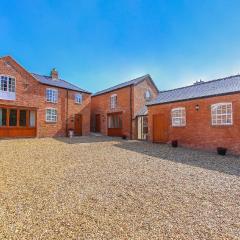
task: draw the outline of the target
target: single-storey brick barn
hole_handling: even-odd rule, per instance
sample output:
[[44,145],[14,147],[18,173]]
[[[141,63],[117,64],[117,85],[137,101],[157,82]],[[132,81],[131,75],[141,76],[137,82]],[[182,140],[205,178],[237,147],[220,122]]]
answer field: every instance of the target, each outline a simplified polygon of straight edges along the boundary
[[179,145],[196,148],[200,148],[210,150],[214,150],[219,147],[227,148],[231,153],[240,154],[240,75],[237,75],[206,82],[201,81],[197,82],[193,85],[167,91],[160,92],[157,98],[147,104],[148,106],[149,140],[153,142],[162,143],[168,143],[177,139]]

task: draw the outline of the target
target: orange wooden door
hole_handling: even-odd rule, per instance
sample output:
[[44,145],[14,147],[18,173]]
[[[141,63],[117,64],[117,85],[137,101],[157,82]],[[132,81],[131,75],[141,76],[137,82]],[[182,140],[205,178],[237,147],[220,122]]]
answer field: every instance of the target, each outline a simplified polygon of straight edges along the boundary
[[153,115],[153,142],[160,143],[166,143],[168,140],[168,130],[167,119],[165,115],[163,114],[155,114],[157,115]]
[[82,135],[82,115],[80,114],[75,114],[75,127],[74,131],[75,135],[80,136]]
[[100,132],[101,130],[101,121],[100,114],[98,114],[95,116],[96,124],[95,122],[96,126],[95,124],[96,129],[95,127],[95,132]]

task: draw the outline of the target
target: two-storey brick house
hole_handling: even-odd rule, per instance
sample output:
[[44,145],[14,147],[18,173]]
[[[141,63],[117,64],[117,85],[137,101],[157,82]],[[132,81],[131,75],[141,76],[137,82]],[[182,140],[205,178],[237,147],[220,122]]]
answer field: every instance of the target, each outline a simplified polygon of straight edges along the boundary
[[158,93],[158,90],[152,79],[150,75],[146,75],[115,86],[98,92],[92,96],[91,105],[91,118],[92,131],[101,133],[105,135],[112,136],[125,136],[131,139],[147,139],[147,109],[145,104],[156,97]]
[[44,76],[30,73],[9,56],[0,58],[0,137],[43,137],[66,136],[69,129],[73,129],[76,135],[85,135],[89,133],[90,129],[90,108],[91,94],[88,92],[63,80],[59,79],[57,71],[53,69],[50,76]]

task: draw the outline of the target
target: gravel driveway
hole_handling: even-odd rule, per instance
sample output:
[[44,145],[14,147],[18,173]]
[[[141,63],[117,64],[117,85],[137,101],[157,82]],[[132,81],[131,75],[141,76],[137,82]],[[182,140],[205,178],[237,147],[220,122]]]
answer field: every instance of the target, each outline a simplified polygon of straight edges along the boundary
[[34,139],[0,140],[0,239],[138,239],[217,239],[240,239],[240,160],[236,157],[222,157],[215,154],[179,148],[174,149],[169,146],[99,137],[81,137],[70,141],[66,138],[52,139]]

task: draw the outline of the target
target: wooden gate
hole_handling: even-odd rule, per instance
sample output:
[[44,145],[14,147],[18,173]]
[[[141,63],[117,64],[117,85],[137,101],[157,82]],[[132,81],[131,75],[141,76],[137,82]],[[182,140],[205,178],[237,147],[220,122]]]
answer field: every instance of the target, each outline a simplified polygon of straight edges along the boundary
[[168,130],[167,119],[165,115],[163,114],[157,114],[153,115],[153,142],[158,143],[166,143],[168,140]]
[[82,134],[82,115],[80,114],[75,114],[75,125],[74,134],[78,136],[81,136]]

